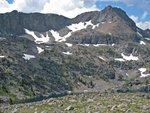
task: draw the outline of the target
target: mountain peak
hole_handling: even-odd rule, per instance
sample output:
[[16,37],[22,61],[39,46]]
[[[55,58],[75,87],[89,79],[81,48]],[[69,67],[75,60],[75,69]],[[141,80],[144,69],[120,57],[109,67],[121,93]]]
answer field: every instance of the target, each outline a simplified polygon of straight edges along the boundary
[[10,13],[18,13],[18,11],[16,10],[14,10]]
[[76,23],[90,21],[95,25],[99,24],[99,28],[98,26],[97,31],[107,34],[112,34],[114,36],[125,37],[129,37],[136,34],[136,27],[137,29],[135,22],[130,19],[126,13],[126,12],[119,8],[110,6],[105,7],[102,11],[99,11],[87,12],[77,16],[77,17],[73,19],[73,22]]
[[111,10],[113,7],[109,5],[110,6],[105,7],[104,10]]
[[125,11],[120,8],[116,7],[109,6],[105,7],[102,11],[104,13],[112,15],[115,14],[116,15],[117,14],[119,16],[124,17],[122,16],[127,17],[128,17]]
[[[47,31],[51,29],[55,30],[59,30],[69,25],[76,23],[91,21],[94,25],[100,24],[99,31],[103,32],[107,34],[111,32],[112,34],[116,34],[120,28],[122,28],[124,32],[124,34],[131,34],[128,32],[126,32],[125,28],[129,30],[127,31],[131,31],[136,32],[136,28],[137,28],[135,24],[122,9],[110,6],[108,6],[101,11],[96,11],[88,12],[81,14],[76,17],[72,19],[69,19],[63,16],[53,15],[48,14],[32,13],[27,14],[25,13],[17,13],[19,12],[15,10],[7,14],[4,14],[0,15],[0,28],[2,33],[16,34],[19,35],[26,33],[24,31],[25,28],[34,31],[43,32]],[[121,32],[120,32],[121,34],[123,33]]]

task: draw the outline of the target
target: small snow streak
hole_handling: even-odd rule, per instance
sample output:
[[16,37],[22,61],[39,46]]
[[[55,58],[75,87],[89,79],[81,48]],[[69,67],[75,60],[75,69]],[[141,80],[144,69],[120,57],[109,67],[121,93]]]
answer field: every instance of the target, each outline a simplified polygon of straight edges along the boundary
[[124,59],[128,61],[132,61],[130,60],[137,61],[138,59],[139,58],[135,56],[134,57],[131,53],[130,56],[125,56],[123,53],[121,54],[123,58]]
[[143,41],[140,41],[140,45],[145,45],[147,44]]
[[107,46],[107,44],[93,44],[94,47],[105,46]]
[[37,58],[33,55],[25,54],[24,55],[22,58],[26,59],[24,60],[29,60],[33,58]]
[[65,43],[68,47],[72,47],[74,45],[70,43]]
[[72,55],[72,53],[68,52],[63,52],[63,54],[68,55]]
[[143,37],[141,33],[140,34],[138,27],[137,30],[137,34],[142,37]]
[[0,56],[0,58],[5,58],[5,56]]
[[100,59],[104,61],[106,60],[101,56],[99,56]]
[[116,61],[124,62],[126,61],[122,58],[115,58]]
[[45,50],[39,47],[37,47],[38,52],[39,54],[43,52]]
[[150,40],[150,38],[145,38],[146,40]]
[[150,74],[144,74],[144,71],[145,73],[147,69],[145,68],[140,68],[139,71],[141,72],[141,76],[139,77],[145,77],[150,76]]

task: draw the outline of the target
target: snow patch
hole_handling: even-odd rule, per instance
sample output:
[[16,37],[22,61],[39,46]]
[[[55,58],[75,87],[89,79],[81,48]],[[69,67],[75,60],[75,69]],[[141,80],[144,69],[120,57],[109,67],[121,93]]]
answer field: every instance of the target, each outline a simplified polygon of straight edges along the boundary
[[85,46],[89,46],[91,44],[84,44]]
[[82,22],[74,24],[67,26],[71,31],[72,29],[72,32],[74,32],[84,29],[88,28],[86,27],[90,25],[91,25],[93,30],[94,29],[97,27],[99,27],[99,24],[94,25],[93,23],[92,25],[91,19],[90,21],[84,22]]
[[41,34],[41,37],[37,37],[34,32],[27,29],[25,29],[25,33],[29,34],[30,35],[35,39],[35,43],[39,44],[44,43],[50,42],[49,41],[50,37],[48,35],[48,31],[46,34],[46,38],[45,36]]
[[88,93],[88,90],[83,90],[84,93]]
[[95,47],[104,46],[114,46],[116,44],[109,44],[111,45],[103,44],[78,44],[76,45],[86,46],[90,46],[91,45]]
[[144,71],[145,73],[147,69],[145,68],[140,68],[139,71],[141,72],[141,76],[139,77],[145,77],[150,76],[150,74],[144,74]]
[[70,37],[72,32],[75,32],[79,30],[86,29],[87,27],[87,26],[91,25],[92,27],[92,29],[94,29],[99,26],[99,24],[95,25],[92,24],[91,20],[87,22],[82,22],[74,24],[68,26],[66,27],[72,31],[70,32],[66,35],[62,37],[61,37],[57,31],[51,30],[50,31],[55,39],[55,41],[62,42],[62,41],[66,41],[67,38]]
[[72,55],[72,53],[68,52],[63,52],[63,54],[68,55]]
[[79,30],[86,29],[88,25],[89,27],[89,25],[93,26],[93,23],[92,25],[91,20],[87,22],[82,22],[75,24],[74,24],[67,26],[71,31],[72,29],[72,32],[75,32]]
[[24,60],[29,60],[33,58],[37,58],[33,55],[24,54],[24,56],[22,58],[26,59]]
[[138,59],[139,58],[135,56],[134,57],[131,53],[130,56],[125,56],[122,52],[121,54],[123,58],[124,59],[128,61],[132,61],[130,60],[137,61]]
[[71,91],[67,91],[68,94],[71,94],[73,92]]
[[87,46],[87,47],[91,45],[89,44],[78,44],[76,45]]
[[115,58],[116,61],[124,62],[126,61],[122,58]]
[[92,29],[94,29],[100,26],[98,25],[100,24],[95,24],[97,25],[93,25]]
[[126,72],[126,76],[129,76],[128,72],[127,74]]
[[109,35],[111,35],[113,34],[109,32]]
[[55,39],[55,41],[62,42],[62,41],[66,41],[67,38],[71,36],[71,32],[70,32],[66,35],[62,37],[61,37],[57,31],[51,30],[50,31]]
[[[91,19],[90,21],[84,22],[82,22],[74,24],[68,26],[66,27],[72,31],[70,32],[66,35],[62,37],[63,36],[60,36],[58,32],[53,30],[50,30],[51,33],[55,39],[55,41],[60,42],[66,41],[67,38],[70,37],[72,32],[75,32],[79,30],[86,29],[87,27],[87,26],[91,25],[92,27],[92,29],[94,29],[100,25],[98,24],[94,25],[93,23],[92,25]],[[37,37],[34,32],[35,31],[31,31],[27,29],[25,29],[25,33],[29,34],[30,35],[34,38],[36,43],[40,44],[41,43],[45,43],[49,42],[50,37],[48,35],[48,31],[45,38],[45,36],[41,34],[41,37]]]
[[94,47],[105,46],[107,46],[107,44],[93,44]]
[[38,52],[39,54],[43,52],[45,50],[39,47],[37,47]]
[[72,47],[74,45],[70,43],[65,43],[68,47]]
[[112,45],[113,46],[115,46],[114,42]]
[[140,45],[145,45],[147,44],[143,41],[140,41]]
[[52,46],[45,46],[46,48],[50,48]]
[[6,40],[6,38],[4,38],[0,37],[0,40]]
[[5,56],[0,56],[0,58],[5,58]]
[[146,40],[150,40],[150,38],[145,38]]
[[106,60],[102,57],[100,56],[99,56],[100,59],[104,61]]

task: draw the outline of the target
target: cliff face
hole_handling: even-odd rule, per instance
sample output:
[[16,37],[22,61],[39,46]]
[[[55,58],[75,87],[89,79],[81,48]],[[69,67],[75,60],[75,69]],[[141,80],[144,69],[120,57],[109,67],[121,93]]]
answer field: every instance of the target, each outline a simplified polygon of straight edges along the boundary
[[42,32],[47,31],[51,29],[58,30],[64,27],[68,24],[69,24],[70,19],[67,18],[59,15],[51,14],[47,14],[33,13],[27,14],[15,11],[12,11],[12,12],[4,14],[0,14],[0,27],[1,33],[3,33],[8,34],[6,33],[20,35],[20,34],[24,34],[24,28],[26,28],[35,31]]
[[119,30],[121,35],[123,31],[125,34],[124,28],[127,30],[126,33],[136,31],[136,26],[134,22],[127,16],[125,12],[120,9],[116,8],[112,8],[110,5],[100,12],[96,11],[92,12],[88,12],[80,15],[72,19],[69,19],[65,17],[59,15],[53,14],[47,14],[33,13],[27,14],[15,11],[13,11],[9,13],[4,14],[0,14],[0,27],[1,33],[19,34],[24,34],[24,28],[34,31],[42,32],[46,31],[45,32],[51,29],[55,30],[59,30],[70,24],[74,23],[85,22],[91,20],[93,24],[97,24],[102,22],[105,23],[111,23],[109,24],[102,25],[100,30],[102,31],[102,28],[104,33],[107,33],[112,30],[113,34],[118,34],[115,32],[119,32]]

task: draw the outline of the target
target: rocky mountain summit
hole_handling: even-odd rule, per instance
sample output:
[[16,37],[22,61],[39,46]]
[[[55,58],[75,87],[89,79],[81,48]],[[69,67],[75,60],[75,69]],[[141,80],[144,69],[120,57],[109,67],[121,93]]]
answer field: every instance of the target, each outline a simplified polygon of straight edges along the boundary
[[143,30],[137,27],[136,25],[127,15],[122,9],[109,6],[104,9],[105,10],[99,11],[88,12],[78,15],[77,17],[70,19],[60,15],[52,14],[29,13],[29,14],[15,11],[9,12],[11,13],[0,14],[0,87],[0,99],[1,103],[15,103],[20,102],[20,100],[26,101],[32,99],[47,97],[53,95],[73,93],[98,92],[114,91],[115,92],[143,92],[150,93],[150,87],[150,30]]

